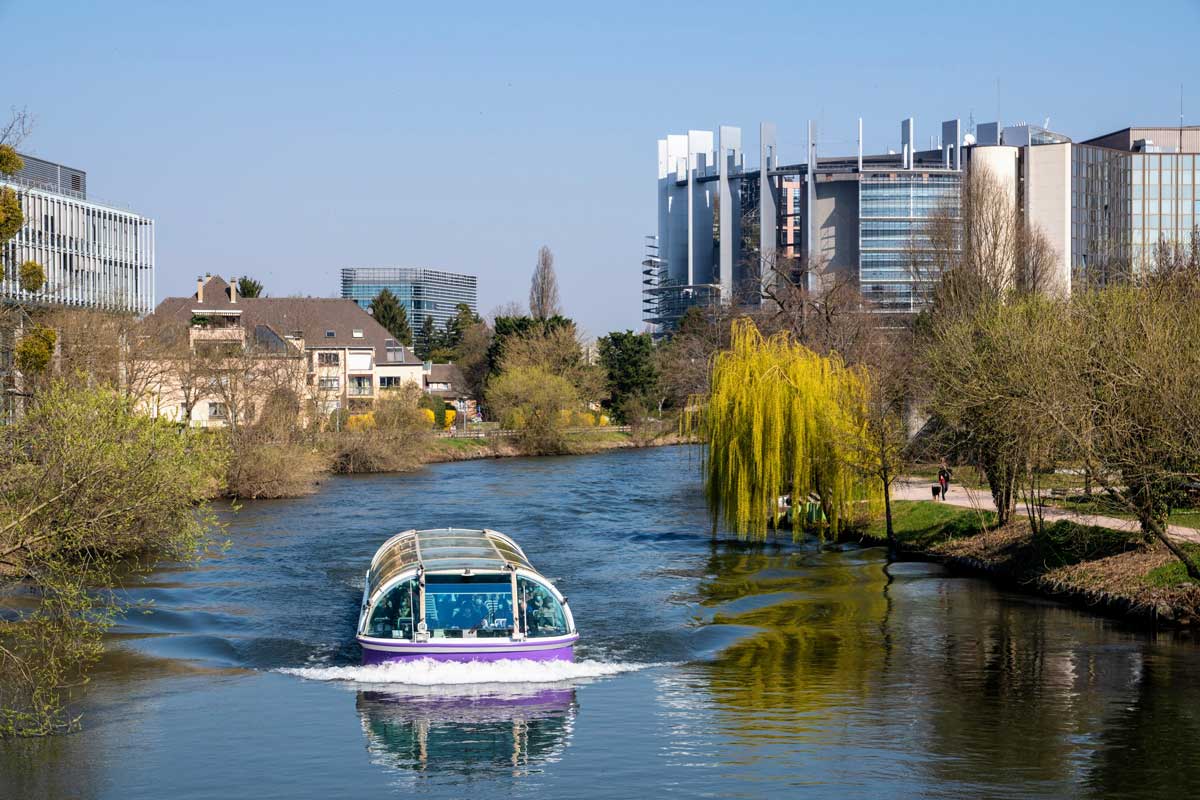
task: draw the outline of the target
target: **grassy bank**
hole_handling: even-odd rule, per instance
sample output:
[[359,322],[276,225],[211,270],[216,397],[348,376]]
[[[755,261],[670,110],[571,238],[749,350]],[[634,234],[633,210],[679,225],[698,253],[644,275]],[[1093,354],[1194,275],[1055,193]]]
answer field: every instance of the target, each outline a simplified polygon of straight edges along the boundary
[[[436,438],[425,452],[422,463],[436,463],[489,458],[525,456],[542,454],[523,452],[512,439],[494,439],[456,438]],[[573,434],[568,437],[566,455],[592,454],[614,449],[682,444],[686,440],[673,431],[655,436],[642,436],[622,431],[599,431]]]
[[[1182,565],[1160,543],[1147,543],[1139,534],[1060,521],[1047,527],[1041,535],[1034,537],[1027,520],[1022,518],[1003,528],[994,528],[995,515],[928,501],[899,501],[894,504],[894,528],[900,549],[907,555],[939,561],[950,567],[988,575],[1035,593],[1072,602],[1095,611],[1147,623],[1185,627],[1200,626],[1200,585],[1187,577]],[[864,540],[881,544],[886,542],[883,524],[879,521],[864,532]]]

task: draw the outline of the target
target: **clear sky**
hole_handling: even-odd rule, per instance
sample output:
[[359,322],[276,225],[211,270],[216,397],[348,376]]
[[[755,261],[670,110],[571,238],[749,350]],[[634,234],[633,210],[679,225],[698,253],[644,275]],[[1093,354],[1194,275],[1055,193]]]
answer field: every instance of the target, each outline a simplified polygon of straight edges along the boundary
[[857,116],[864,116],[867,151],[898,147],[900,119],[912,115],[921,143],[947,118],[1042,122],[1079,140],[1133,124],[1177,124],[1181,82],[1188,123],[1200,123],[1200,1],[1164,0],[1141,8],[1127,2],[990,3],[948,2],[567,3],[251,2],[0,0],[4,106],[27,107],[37,120],[27,151],[87,170],[91,195],[131,207],[157,220],[158,297],[192,292],[197,273],[251,274],[273,294],[335,295],[340,266],[423,265],[478,274],[482,312],[513,299],[525,303],[538,246],[554,250],[565,311],[593,335],[640,325],[640,265],[644,235],[655,232],[656,139],[670,132],[741,124],[745,147],[757,156],[759,120],[777,122],[782,159],[801,161],[806,119],[818,120],[821,152],[853,152]]

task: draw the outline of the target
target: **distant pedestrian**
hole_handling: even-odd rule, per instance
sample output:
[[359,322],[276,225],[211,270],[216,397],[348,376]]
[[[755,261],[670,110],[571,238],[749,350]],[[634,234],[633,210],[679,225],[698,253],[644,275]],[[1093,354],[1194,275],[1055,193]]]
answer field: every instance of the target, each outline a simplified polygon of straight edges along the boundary
[[934,501],[938,501],[941,490],[941,486],[939,482],[938,484],[931,485],[932,496]]
[[947,497],[950,482],[952,474],[945,461],[943,459],[938,472],[938,483],[940,488],[940,492],[943,499]]

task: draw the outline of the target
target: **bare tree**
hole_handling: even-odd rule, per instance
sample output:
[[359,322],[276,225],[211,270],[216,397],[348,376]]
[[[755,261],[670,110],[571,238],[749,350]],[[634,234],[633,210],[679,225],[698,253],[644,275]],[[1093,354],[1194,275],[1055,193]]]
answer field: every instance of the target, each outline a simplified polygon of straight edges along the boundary
[[531,281],[529,300],[530,315],[536,319],[546,319],[561,313],[561,309],[555,272],[553,252],[546,246],[542,246],[538,252],[537,263]]
[[9,121],[0,126],[0,145],[6,145],[14,148],[19,147],[32,131],[33,125],[33,119],[26,108],[19,108],[13,107],[10,111]]

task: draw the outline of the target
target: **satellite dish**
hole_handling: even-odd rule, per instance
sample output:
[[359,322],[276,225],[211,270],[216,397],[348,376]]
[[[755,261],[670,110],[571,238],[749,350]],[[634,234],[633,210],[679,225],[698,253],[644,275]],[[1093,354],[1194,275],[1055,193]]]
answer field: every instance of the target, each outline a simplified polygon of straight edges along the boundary
[[967,133],[963,138],[963,146],[973,146],[976,142],[976,138],[973,134]]

